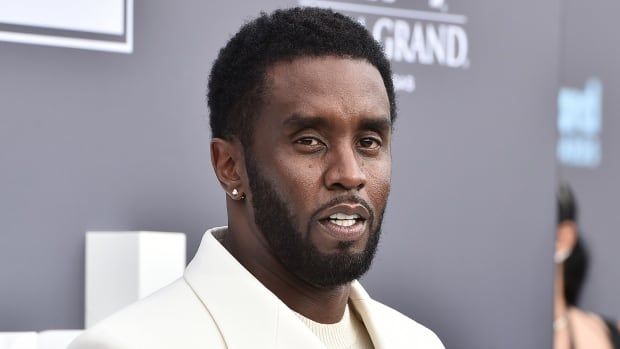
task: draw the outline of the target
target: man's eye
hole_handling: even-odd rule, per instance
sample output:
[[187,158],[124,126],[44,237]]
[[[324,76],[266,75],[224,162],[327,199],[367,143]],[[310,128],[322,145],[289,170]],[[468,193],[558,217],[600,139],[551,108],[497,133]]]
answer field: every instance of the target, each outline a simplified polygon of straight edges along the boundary
[[359,144],[362,148],[369,149],[376,149],[380,147],[381,145],[379,141],[373,138],[363,138],[359,140]]
[[296,143],[307,146],[317,146],[321,143],[315,138],[305,137],[307,138],[302,138],[296,141]]

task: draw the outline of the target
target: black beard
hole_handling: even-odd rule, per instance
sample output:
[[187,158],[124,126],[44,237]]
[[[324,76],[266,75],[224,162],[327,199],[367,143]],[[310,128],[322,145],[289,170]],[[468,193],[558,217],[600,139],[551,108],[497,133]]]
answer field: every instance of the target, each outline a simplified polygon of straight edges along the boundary
[[[312,244],[308,234],[303,234],[295,228],[295,216],[278,194],[271,183],[260,173],[253,159],[247,157],[246,166],[252,193],[252,204],[254,211],[255,223],[262,233],[279,262],[294,275],[304,281],[312,285],[323,288],[331,288],[348,283],[360,277],[368,271],[376,252],[380,236],[383,211],[377,218],[366,201],[358,197],[349,195],[336,198],[321,208],[329,207],[344,202],[356,202],[366,207],[371,214],[367,223],[371,228],[365,250],[359,253],[351,253],[346,250],[353,242],[340,242],[338,252],[328,254],[322,253]],[[308,225],[306,233],[310,231],[310,224],[317,218],[313,216]],[[372,230],[374,219],[378,219],[376,228]]]

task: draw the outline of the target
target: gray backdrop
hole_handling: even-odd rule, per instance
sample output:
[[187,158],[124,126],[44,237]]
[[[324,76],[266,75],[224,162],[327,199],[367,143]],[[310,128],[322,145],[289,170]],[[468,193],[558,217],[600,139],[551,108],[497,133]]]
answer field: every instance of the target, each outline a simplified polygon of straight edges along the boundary
[[[0,331],[79,328],[83,325],[84,237],[85,230],[138,229],[181,231],[188,233],[188,255],[193,255],[204,229],[225,223],[224,196],[213,175],[209,159],[209,135],[204,93],[208,71],[217,51],[244,20],[264,10],[293,5],[293,1],[228,2],[184,1],[135,1],[135,47],[131,55],[4,43],[0,43],[0,270]],[[468,17],[461,25],[468,39],[468,63],[455,68],[434,64],[395,62],[395,73],[415,76],[415,91],[398,93],[400,111],[394,143],[393,185],[381,247],[374,266],[363,282],[373,296],[434,329],[449,348],[547,348],[551,346],[552,298],[552,267],[555,171],[554,156],[560,10],[559,0],[506,2],[479,0],[466,2],[448,1],[448,12]],[[432,11],[426,1],[400,1],[390,4],[359,0],[350,3]],[[369,26],[382,16],[366,15]],[[415,19],[405,19],[413,27]]]
[[580,226],[591,255],[590,273],[585,285],[582,304],[585,309],[620,319],[620,271],[618,267],[618,248],[620,244],[620,216],[618,212],[620,196],[620,136],[620,102],[617,98],[620,94],[620,74],[617,65],[620,60],[620,49],[617,26],[617,15],[620,11],[620,3],[612,0],[594,0],[586,2],[575,0],[565,0],[564,44],[562,49],[561,84],[565,86],[583,89],[585,81],[591,77],[598,77],[603,85],[602,108],[602,162],[598,168],[580,168],[564,166],[560,167],[560,177],[571,184],[576,193],[580,208]]

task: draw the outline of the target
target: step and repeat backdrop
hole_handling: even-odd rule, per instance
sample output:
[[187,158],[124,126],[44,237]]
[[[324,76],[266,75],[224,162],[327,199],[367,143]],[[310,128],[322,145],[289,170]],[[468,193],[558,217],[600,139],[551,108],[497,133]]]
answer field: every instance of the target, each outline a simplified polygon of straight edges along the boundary
[[565,0],[564,13],[561,73],[561,86],[559,100],[557,157],[560,165],[559,178],[572,185],[578,201],[580,214],[580,231],[590,253],[590,267],[583,291],[582,304],[584,308],[616,319],[620,318],[620,275],[618,251],[620,244],[620,217],[618,213],[620,194],[620,111],[620,74],[617,65],[620,60],[620,43],[614,23],[620,10],[620,2],[605,0],[593,0],[586,3],[574,0]]
[[[347,1],[142,1],[0,0],[0,331],[35,331],[51,329],[78,329],[84,327],[84,248],[86,231],[135,230],[174,231],[187,233],[187,257],[193,257],[204,229],[226,223],[224,196],[210,166],[208,116],[205,100],[207,74],[220,47],[246,21],[263,10],[302,5],[334,8],[362,22],[381,43],[393,64],[399,107],[393,151],[393,182],[382,242],[373,268],[362,281],[372,295],[433,329],[449,348],[547,348],[551,346],[552,296],[556,170],[556,127],[561,15],[560,0],[518,2],[433,0]],[[581,91],[589,86],[589,77],[606,73],[602,71],[572,76],[565,83]],[[606,163],[604,130],[602,167]]]

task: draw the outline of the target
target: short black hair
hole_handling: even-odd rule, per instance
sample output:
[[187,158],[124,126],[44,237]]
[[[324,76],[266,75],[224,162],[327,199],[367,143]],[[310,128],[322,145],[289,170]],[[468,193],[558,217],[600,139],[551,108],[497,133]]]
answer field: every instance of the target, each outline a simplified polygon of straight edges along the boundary
[[382,77],[389,98],[391,119],[393,123],[396,116],[396,105],[390,64],[385,56],[381,46],[362,25],[350,18],[327,9],[298,7],[278,10],[269,14],[263,13],[257,18],[245,24],[227,43],[220,51],[213,65],[208,82],[208,104],[210,111],[210,124],[213,138],[231,139],[232,135],[238,137],[246,149],[251,143],[252,132],[256,111],[260,110],[265,84],[265,75],[268,69],[277,62],[293,60],[302,57],[332,56],[355,59],[364,59],[377,68]]

